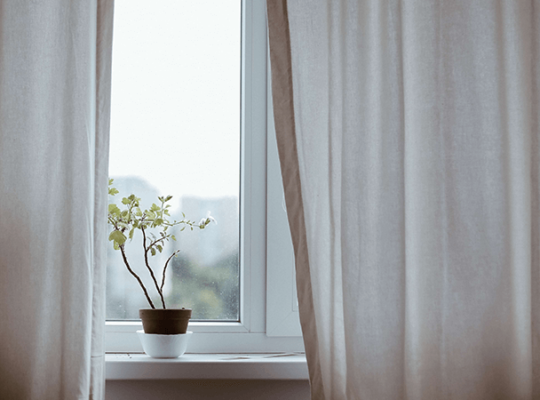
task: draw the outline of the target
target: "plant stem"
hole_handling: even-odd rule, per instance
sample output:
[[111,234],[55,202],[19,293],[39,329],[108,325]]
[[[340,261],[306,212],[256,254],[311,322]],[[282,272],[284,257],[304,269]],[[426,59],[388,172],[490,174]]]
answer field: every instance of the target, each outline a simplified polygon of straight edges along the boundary
[[163,305],[163,309],[166,309],[166,306],[163,294],[159,287],[158,283],[156,279],[153,271],[149,264],[148,257],[148,252],[150,248],[146,246],[146,236],[145,232],[144,227],[145,226],[141,225],[141,230],[143,234],[143,247],[145,251],[144,254],[145,259],[145,263],[147,267],[154,282],[156,288],[160,296]]
[[180,250],[176,250],[167,260],[165,264],[162,277],[161,290],[162,291],[163,291],[163,287],[165,282],[165,276],[166,270],[170,261]]
[[120,248],[123,259],[126,266],[130,273],[136,278],[144,292],[145,295],[153,310],[155,307],[149,296],[147,291],[142,281],[138,275],[132,270],[128,262],[127,258],[125,254],[124,245],[121,245]]
[[161,241],[164,241],[166,238],[167,237],[163,237],[159,239],[154,240],[156,241],[151,242],[149,246],[148,245],[148,249],[149,249]]

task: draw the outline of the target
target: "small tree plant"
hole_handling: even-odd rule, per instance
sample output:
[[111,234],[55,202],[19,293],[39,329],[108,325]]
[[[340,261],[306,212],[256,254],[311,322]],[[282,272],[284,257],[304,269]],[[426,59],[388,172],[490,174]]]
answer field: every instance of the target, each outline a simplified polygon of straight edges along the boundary
[[[176,242],[176,238],[168,229],[178,225],[183,225],[181,232],[187,227],[194,231],[194,228],[204,229],[210,222],[215,221],[211,216],[201,219],[199,223],[186,219],[184,212],[182,221],[169,220],[170,214],[168,209],[172,206],[168,203],[173,196],[158,196],[159,205],[153,203],[149,209],[140,209],[140,198],[132,194],[122,199],[120,208],[114,203],[108,204],[108,223],[112,228],[109,238],[113,245],[114,249],[121,252],[124,263],[129,271],[139,283],[151,307],[155,308],[146,288],[138,274],[134,272],[128,261],[125,250],[125,245],[128,239],[132,240],[135,230],[141,230],[143,239],[142,244],[144,252],[144,261],[160,297],[164,310],[166,306],[163,294],[166,270],[172,258],[176,256],[180,250],[174,251],[166,260],[162,274],[161,284],[159,284],[149,262],[149,256],[155,256],[158,252],[162,253],[165,243],[172,239]],[[109,185],[108,194],[114,196],[120,192],[112,186],[114,180],[109,178]]]

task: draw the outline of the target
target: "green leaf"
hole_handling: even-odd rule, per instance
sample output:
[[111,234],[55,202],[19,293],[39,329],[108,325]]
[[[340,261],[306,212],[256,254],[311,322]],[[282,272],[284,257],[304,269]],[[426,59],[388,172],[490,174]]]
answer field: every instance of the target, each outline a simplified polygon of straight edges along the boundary
[[131,200],[125,197],[122,200],[122,204],[123,204],[127,205],[131,203]]
[[155,212],[160,210],[160,207],[158,206],[154,203],[153,203],[150,209],[150,210]]
[[158,245],[156,246],[159,252],[161,253],[163,249],[164,248],[160,245]]
[[171,235],[171,237],[175,242],[176,240],[176,239],[175,235]]
[[132,239],[133,239],[134,231],[135,231],[135,227],[134,227],[130,230],[129,234],[129,238]]
[[118,193],[120,192],[115,188],[111,187],[112,188],[108,188],[108,194],[113,196],[117,194]]
[[119,250],[120,248],[117,242],[113,242],[113,246],[115,250]]
[[125,243],[126,239],[127,239],[125,235],[121,232],[117,230],[113,230],[109,236],[109,241],[113,241],[119,245],[119,246]]
[[152,246],[151,251],[152,256],[155,256],[156,254],[156,252],[155,247],[154,249]]

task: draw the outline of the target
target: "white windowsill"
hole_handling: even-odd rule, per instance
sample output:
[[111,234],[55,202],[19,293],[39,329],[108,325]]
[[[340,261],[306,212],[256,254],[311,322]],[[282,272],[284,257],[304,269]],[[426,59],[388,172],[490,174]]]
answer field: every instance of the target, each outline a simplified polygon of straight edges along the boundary
[[186,354],[176,359],[155,359],[144,354],[120,353],[106,354],[106,380],[193,379],[254,379],[277,380],[308,380],[308,370],[305,355],[294,353],[250,354]]

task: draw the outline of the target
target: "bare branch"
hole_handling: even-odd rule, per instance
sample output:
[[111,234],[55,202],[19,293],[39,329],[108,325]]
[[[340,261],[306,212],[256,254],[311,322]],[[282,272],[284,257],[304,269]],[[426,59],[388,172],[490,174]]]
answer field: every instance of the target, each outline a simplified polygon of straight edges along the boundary
[[174,256],[180,252],[180,250],[176,250],[167,260],[165,264],[162,277],[161,290],[162,292],[163,290],[163,289],[165,281],[165,276],[166,270],[170,261]]
[[163,294],[159,287],[157,280],[152,269],[149,264],[148,256],[148,252],[150,248],[146,246],[146,235],[144,227],[144,225],[141,225],[141,230],[143,234],[143,242],[144,254],[145,262],[146,266],[149,271],[162,302],[164,310],[165,308],[166,310],[166,306]]
[[136,278],[144,292],[145,295],[153,310],[155,307],[149,296],[147,291],[142,281],[138,275],[132,270],[129,264],[125,253],[124,246],[125,245],[119,245],[121,252],[125,264],[130,273]]

